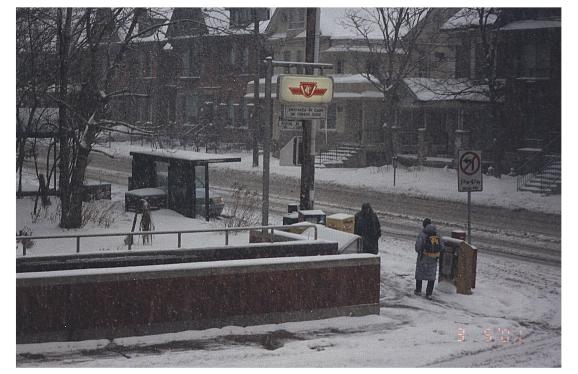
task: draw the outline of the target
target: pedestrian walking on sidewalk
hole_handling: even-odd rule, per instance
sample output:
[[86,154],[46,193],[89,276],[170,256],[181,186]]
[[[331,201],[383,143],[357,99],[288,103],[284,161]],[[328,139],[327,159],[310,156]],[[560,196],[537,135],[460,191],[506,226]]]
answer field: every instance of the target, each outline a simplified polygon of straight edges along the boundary
[[362,237],[363,251],[367,253],[378,254],[378,240],[381,235],[381,227],[377,216],[372,209],[369,203],[363,203],[361,211],[355,215],[355,222],[354,233]]
[[434,285],[437,274],[437,262],[440,254],[443,250],[443,246],[437,232],[436,227],[432,224],[430,218],[423,219],[423,229],[419,234],[415,244],[415,251],[417,252],[416,271],[415,269],[416,288],[414,294],[419,295],[421,294],[422,286],[422,281],[427,280],[426,294],[426,298],[430,299],[433,292]]

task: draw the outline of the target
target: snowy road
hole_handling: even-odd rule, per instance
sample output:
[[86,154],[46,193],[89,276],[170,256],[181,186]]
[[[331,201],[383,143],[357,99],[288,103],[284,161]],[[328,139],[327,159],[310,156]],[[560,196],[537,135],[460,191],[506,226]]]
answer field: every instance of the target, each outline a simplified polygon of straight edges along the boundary
[[[391,236],[408,239],[414,237],[423,217],[432,217],[443,235],[449,235],[452,230],[464,229],[466,206],[459,202],[381,192],[364,188],[355,188],[317,181],[316,186],[316,208],[322,209],[328,214],[339,212],[355,213],[364,201],[371,201],[373,207],[380,217],[384,234]],[[482,249],[488,252],[556,264],[560,264],[561,252],[561,222],[560,215],[514,209],[475,205],[472,210],[472,243]],[[119,157],[110,159],[98,154],[93,154],[87,176],[105,181],[126,185],[131,166],[130,159]],[[248,171],[214,167],[210,171],[210,182],[214,189],[229,195],[233,181],[245,185],[249,189],[262,192],[260,171]],[[279,214],[286,212],[287,203],[298,203],[299,180],[292,177],[271,174],[270,209]]]

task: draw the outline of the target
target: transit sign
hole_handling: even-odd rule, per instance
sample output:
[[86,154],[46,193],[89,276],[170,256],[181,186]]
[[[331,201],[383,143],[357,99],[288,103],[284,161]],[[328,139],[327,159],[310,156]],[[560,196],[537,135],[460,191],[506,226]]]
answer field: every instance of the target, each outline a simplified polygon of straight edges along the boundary
[[321,119],[326,119],[326,107],[321,105],[310,106],[304,105],[284,105],[284,114],[283,118],[287,120],[298,120]]
[[458,154],[458,192],[468,192],[483,191],[483,184],[481,168],[481,151],[461,150]]
[[279,75],[277,83],[277,92],[279,100],[282,104],[327,104],[331,102],[333,98],[333,78],[324,76],[302,75]]

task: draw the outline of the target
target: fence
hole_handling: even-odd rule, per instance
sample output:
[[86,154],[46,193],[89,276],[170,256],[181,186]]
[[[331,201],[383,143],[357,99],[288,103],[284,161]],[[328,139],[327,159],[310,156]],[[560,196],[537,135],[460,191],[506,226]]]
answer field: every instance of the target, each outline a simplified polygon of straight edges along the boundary
[[[111,237],[126,236],[130,237],[128,244],[128,250],[132,249],[132,237],[140,235],[166,235],[177,234],[177,248],[181,248],[181,238],[182,234],[208,233],[213,232],[225,232],[225,245],[229,245],[229,233],[232,232],[256,230],[261,230],[265,231],[270,230],[270,238],[274,238],[274,230],[288,230],[296,226],[261,226],[212,229],[181,230],[161,231],[148,231],[126,232],[91,234],[50,235],[42,236],[16,236],[17,243],[31,240],[60,239],[64,239],[68,238],[76,240],[76,253],[80,253],[80,248],[81,238],[102,237]],[[318,228],[314,225],[310,225],[314,230],[314,240],[318,240]],[[26,245],[23,244],[23,256],[26,256]]]

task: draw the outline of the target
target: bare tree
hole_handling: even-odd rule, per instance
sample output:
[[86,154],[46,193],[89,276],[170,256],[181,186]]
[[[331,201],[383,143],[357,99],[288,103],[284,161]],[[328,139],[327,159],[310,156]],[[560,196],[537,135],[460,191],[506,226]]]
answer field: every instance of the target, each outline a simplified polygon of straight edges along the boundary
[[87,8],[83,9],[59,8],[56,12],[55,22],[57,31],[57,55],[59,60],[58,85],[58,92],[51,98],[58,103],[59,115],[59,137],[60,149],[59,170],[60,174],[59,187],[62,212],[60,226],[66,228],[76,228],[82,225],[82,189],[89,156],[98,137],[102,131],[126,131],[130,129],[142,134],[151,134],[149,130],[112,118],[110,108],[111,101],[120,96],[126,95],[125,90],[117,90],[113,79],[133,39],[151,30],[136,30],[139,17],[143,12],[139,9],[97,9]]
[[[388,122],[394,122],[394,108],[399,99],[399,89],[403,79],[411,75],[419,62],[422,33],[427,24],[425,20],[430,8],[363,8],[349,11],[343,25],[352,29],[362,38],[363,52],[354,52],[358,56],[354,60],[362,63],[357,65],[357,70],[383,94],[384,100],[384,114]],[[391,144],[387,149],[392,150]]]
[[16,38],[17,85],[16,90],[16,121],[17,129],[16,148],[17,152],[16,167],[19,175],[17,194],[21,194],[22,188],[22,170],[26,155],[31,150],[28,140],[42,132],[46,134],[54,133],[54,111],[47,108],[43,99],[52,85],[55,74],[51,66],[54,61],[50,58],[55,36],[54,26],[41,21],[45,18],[46,9],[40,8],[18,8],[16,14],[16,25],[17,29]]

